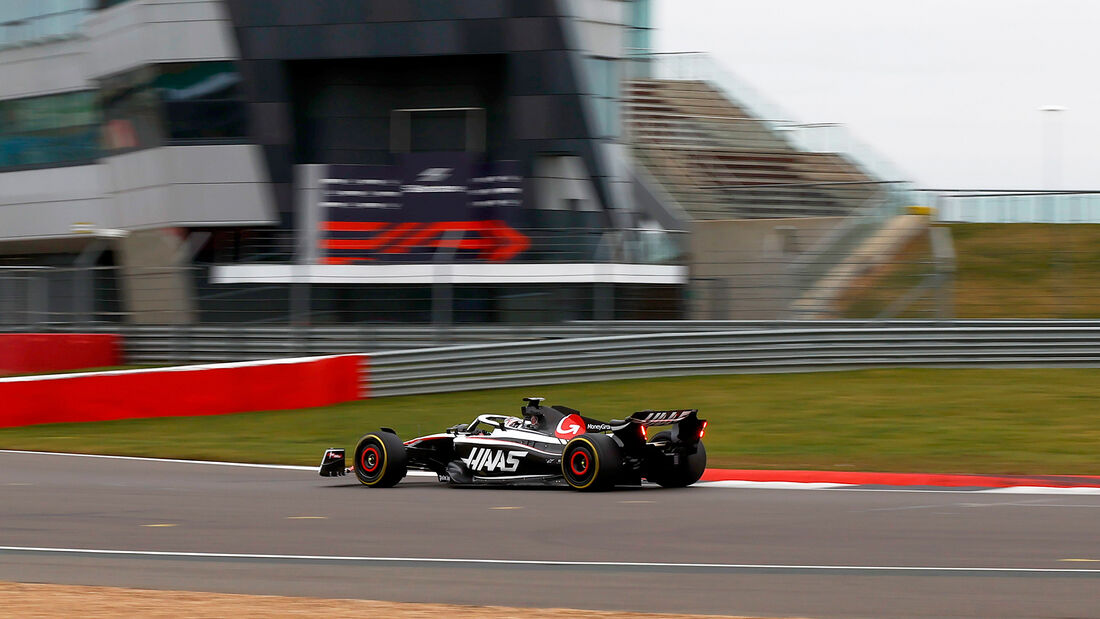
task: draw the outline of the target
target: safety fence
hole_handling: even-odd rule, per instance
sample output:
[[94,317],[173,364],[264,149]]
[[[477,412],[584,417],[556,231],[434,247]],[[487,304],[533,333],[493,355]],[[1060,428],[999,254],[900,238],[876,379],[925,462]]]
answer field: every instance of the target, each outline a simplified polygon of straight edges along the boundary
[[963,367],[1056,366],[1100,367],[1100,324],[1052,326],[943,326],[864,328],[817,328],[687,332],[584,338],[433,348],[372,354],[362,376],[364,395],[375,397],[597,381],[716,374],[799,372],[886,367]]
[[53,325],[36,329],[5,329],[10,332],[109,333],[120,335],[124,363],[139,365],[243,361],[318,355],[374,353],[445,347],[522,342],[571,340],[612,336],[670,334],[674,336],[711,332],[858,330],[880,331],[939,328],[955,331],[1051,328],[1056,329],[1100,329],[1100,320],[961,320],[944,322],[923,320],[867,321],[843,320],[760,321],[700,320],[696,321],[577,321],[543,325],[518,324],[433,326],[368,323],[330,326],[256,325],[186,325],[170,326],[148,325]]

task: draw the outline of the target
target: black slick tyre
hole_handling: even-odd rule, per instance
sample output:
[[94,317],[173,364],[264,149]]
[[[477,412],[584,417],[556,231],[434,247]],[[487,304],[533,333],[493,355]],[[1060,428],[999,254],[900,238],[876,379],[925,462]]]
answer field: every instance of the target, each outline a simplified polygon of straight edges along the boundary
[[404,444],[394,433],[383,432],[365,434],[359,441],[355,450],[354,470],[357,478],[363,485],[370,487],[392,487],[402,480],[407,472],[407,457]]
[[[675,464],[674,457],[662,454],[659,458],[646,462],[646,479],[664,487],[677,488],[689,486],[697,482],[701,477],[706,467],[707,456],[704,444],[699,442],[695,453],[687,456],[681,456],[679,464]],[[658,442],[671,440],[671,432],[660,432],[652,438],[650,442]]]
[[621,465],[621,450],[610,435],[603,434],[584,434],[570,440],[565,446],[562,456],[562,470],[564,478],[571,487],[580,491],[598,491],[610,489],[617,481]]

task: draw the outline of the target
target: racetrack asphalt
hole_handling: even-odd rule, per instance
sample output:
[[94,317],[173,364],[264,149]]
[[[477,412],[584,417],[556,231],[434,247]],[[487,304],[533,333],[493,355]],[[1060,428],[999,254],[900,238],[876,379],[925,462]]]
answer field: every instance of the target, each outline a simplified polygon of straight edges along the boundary
[[964,491],[770,490],[699,487],[671,490],[649,487],[586,495],[567,490],[453,489],[439,486],[433,478],[411,477],[392,490],[365,489],[352,478],[326,479],[304,470],[0,452],[0,580],[404,601],[767,616],[844,617],[1099,617],[1100,609],[1100,495],[978,494]]

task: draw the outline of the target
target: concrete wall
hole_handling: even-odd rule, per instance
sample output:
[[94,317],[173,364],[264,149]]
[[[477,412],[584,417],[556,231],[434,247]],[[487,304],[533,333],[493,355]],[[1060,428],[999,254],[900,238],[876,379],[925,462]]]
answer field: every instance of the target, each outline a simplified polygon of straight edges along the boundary
[[145,150],[106,158],[99,164],[16,171],[0,173],[0,242],[56,239],[83,236],[73,231],[74,227],[136,230],[172,226],[229,226],[270,224],[277,221],[259,147],[251,145],[217,145],[213,146],[176,146]]
[[232,30],[224,4],[221,0],[134,0],[99,12],[87,22],[86,31],[89,38],[89,63],[92,73],[98,77],[116,74],[152,63],[169,62],[225,60],[236,58],[238,54]]
[[89,42],[84,39],[69,39],[62,41],[4,49],[0,53],[0,100],[56,94],[93,88],[94,84],[87,62]]
[[122,290],[126,308],[131,314],[130,321],[137,323],[164,324],[185,324],[193,322],[195,318],[194,288],[190,272],[182,269],[188,258],[182,236],[172,229],[158,229],[137,232],[117,242],[116,257],[122,268]]
[[697,221],[692,223],[690,269],[689,319],[702,320],[747,319],[767,320],[784,318],[788,306],[797,296],[796,282],[790,274],[790,268],[800,254],[812,248],[817,241],[843,219],[838,217],[800,218]]
[[110,201],[107,188],[108,178],[105,164],[86,165],[0,173],[0,242],[36,239],[52,239],[73,236],[73,225],[82,223],[106,222],[110,219]]

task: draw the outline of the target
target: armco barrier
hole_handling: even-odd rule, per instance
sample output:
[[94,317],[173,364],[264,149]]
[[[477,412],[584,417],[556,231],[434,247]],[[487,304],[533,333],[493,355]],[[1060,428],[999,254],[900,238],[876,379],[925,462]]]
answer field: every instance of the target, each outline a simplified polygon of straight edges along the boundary
[[97,421],[152,417],[212,415],[269,410],[283,410],[321,406],[358,399],[361,368],[365,366],[358,355],[341,356],[120,371],[0,379],[0,428],[48,423]]
[[87,368],[115,366],[122,364],[122,354],[119,335],[106,333],[31,333],[27,334],[0,334],[0,376],[7,374],[47,372]]
[[368,323],[336,325],[262,325],[250,324],[142,325],[101,324],[97,325],[43,325],[35,329],[63,333],[116,333],[123,343],[125,364],[146,364],[212,363],[321,355],[359,354],[429,348],[542,340],[558,340],[610,336],[649,335],[664,333],[794,330],[851,329],[873,330],[935,328],[966,330],[989,328],[1006,329],[1048,327],[1100,327],[1100,320],[956,320],[948,321],[910,320],[875,321],[855,320],[824,320],[820,321],[577,321],[546,325],[506,324],[480,324],[430,325]]
[[782,329],[668,333],[641,335],[566,339],[411,350],[370,354],[370,377],[364,374],[363,383],[373,397],[623,379],[714,374],[796,372],[883,367],[958,367],[1059,366],[1100,367],[1100,325],[1083,326],[1040,326],[855,328]]

